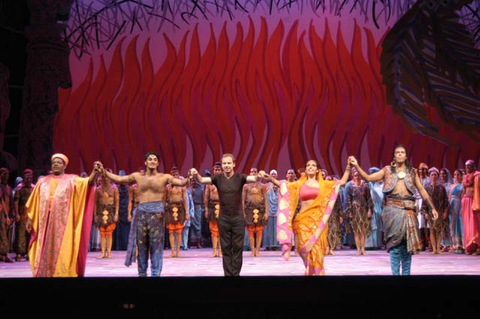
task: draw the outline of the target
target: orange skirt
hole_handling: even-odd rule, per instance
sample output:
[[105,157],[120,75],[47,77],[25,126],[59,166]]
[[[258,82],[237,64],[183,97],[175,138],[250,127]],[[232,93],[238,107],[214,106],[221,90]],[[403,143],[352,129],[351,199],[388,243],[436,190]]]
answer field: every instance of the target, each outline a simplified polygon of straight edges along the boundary
[[169,234],[178,233],[176,234],[181,234],[183,230],[184,225],[182,224],[184,223],[175,222],[177,223],[166,223],[166,228],[168,229],[169,233]]
[[219,237],[218,221],[209,221],[209,227],[211,232],[211,236],[215,237]]
[[100,232],[101,237],[111,237],[113,232],[114,231],[116,227],[116,223],[114,223],[104,226],[102,225],[98,227]]
[[255,234],[253,233],[263,232],[265,225],[251,224],[252,225],[247,225],[246,228],[248,232],[249,236],[253,236]]

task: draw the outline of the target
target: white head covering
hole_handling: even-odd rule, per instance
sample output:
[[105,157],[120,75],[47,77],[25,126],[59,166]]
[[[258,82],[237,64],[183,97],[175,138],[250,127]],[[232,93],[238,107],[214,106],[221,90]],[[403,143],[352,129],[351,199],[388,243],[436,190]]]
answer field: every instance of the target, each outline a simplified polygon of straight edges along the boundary
[[447,168],[442,168],[443,171],[444,169],[447,174],[447,183],[452,184],[453,184],[453,178],[450,172]]
[[51,160],[53,161],[54,158],[59,158],[63,160],[65,164],[65,166],[67,166],[69,162],[69,160],[67,156],[61,153],[57,153],[53,155],[52,154]]
[[274,174],[277,175],[278,175],[277,171],[274,169],[272,169],[269,174],[270,175]]

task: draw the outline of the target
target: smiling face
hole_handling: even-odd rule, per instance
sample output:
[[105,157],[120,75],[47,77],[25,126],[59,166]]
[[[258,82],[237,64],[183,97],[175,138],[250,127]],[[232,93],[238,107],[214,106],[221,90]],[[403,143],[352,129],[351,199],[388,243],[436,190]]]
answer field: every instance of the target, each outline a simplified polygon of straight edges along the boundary
[[442,182],[446,182],[448,181],[448,177],[447,172],[443,169],[440,170],[440,176],[439,174],[440,179]]
[[61,175],[65,172],[66,166],[65,162],[60,158],[56,157],[54,158],[53,158],[51,167],[53,175]]
[[145,162],[145,165],[147,169],[152,170],[157,170],[157,169],[159,165],[159,160],[157,156],[153,154],[150,154],[147,158]]
[[317,162],[313,160],[309,160],[306,164],[305,171],[306,174],[310,176],[315,175],[317,174],[319,170],[318,169]]
[[233,170],[235,166],[235,163],[232,157],[230,156],[226,156],[222,158],[222,168],[225,174],[228,175],[232,174]]
[[457,183],[461,183],[462,181],[463,175],[460,170],[455,170],[454,174],[453,175],[454,181]]

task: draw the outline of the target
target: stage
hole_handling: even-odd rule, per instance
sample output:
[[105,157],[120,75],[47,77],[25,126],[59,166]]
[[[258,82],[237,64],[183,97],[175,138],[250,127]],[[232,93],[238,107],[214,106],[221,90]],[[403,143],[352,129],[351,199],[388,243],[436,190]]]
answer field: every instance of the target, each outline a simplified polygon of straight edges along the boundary
[[[391,275],[389,256],[385,250],[367,251],[368,256],[357,256],[355,250],[335,250],[336,256],[325,256],[326,276],[387,276]],[[164,250],[162,277],[223,277],[222,261],[219,257],[211,258],[212,249],[206,248],[198,249],[192,248],[186,251],[180,251],[180,258],[169,258],[171,250]],[[472,256],[464,254],[445,253],[440,255],[434,255],[428,251],[413,256],[411,275],[480,275],[480,256]],[[304,268],[301,258],[292,253],[292,258],[288,262],[282,258],[279,251],[261,251],[261,257],[251,257],[251,252],[244,250],[241,276],[303,276]],[[88,257],[85,277],[89,278],[102,277],[137,277],[137,267],[136,262],[129,267],[124,266],[125,251],[113,251],[111,259],[99,259],[100,252],[89,252]],[[0,278],[31,278],[31,270],[27,261],[11,263],[0,262]]]
[[44,314],[63,314],[65,318],[135,317],[156,318],[298,318],[309,316],[314,311],[314,317],[326,318],[351,318],[361,316],[373,318],[479,318],[478,288],[480,284],[480,256],[459,255],[451,253],[436,255],[426,252],[413,256],[411,277],[394,277],[390,275],[389,257],[385,250],[367,252],[368,256],[356,256],[356,250],[337,250],[335,256],[325,256],[326,277],[303,277],[304,266],[300,258],[294,255],[288,262],[283,259],[278,251],[261,251],[261,257],[251,257],[250,252],[245,250],[241,278],[223,278],[221,258],[210,258],[211,250],[207,248],[199,249],[193,248],[181,252],[181,258],[169,258],[170,250],[165,250],[162,274],[160,278],[137,278],[136,263],[129,267],[124,266],[125,251],[113,251],[111,259],[98,259],[99,252],[89,252],[85,278],[32,278],[28,262],[0,263],[0,284],[2,295],[0,305],[19,310],[22,316]]

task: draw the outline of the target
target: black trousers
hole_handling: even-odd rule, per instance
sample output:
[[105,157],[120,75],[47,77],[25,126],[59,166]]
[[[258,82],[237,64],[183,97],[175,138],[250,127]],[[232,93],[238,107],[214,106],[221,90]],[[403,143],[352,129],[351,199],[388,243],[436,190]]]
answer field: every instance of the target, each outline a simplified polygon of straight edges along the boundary
[[225,276],[239,276],[241,271],[243,260],[243,249],[245,230],[245,222],[243,214],[241,213],[233,215],[226,215],[221,213],[218,220],[218,224],[220,241],[223,257],[223,267]]

